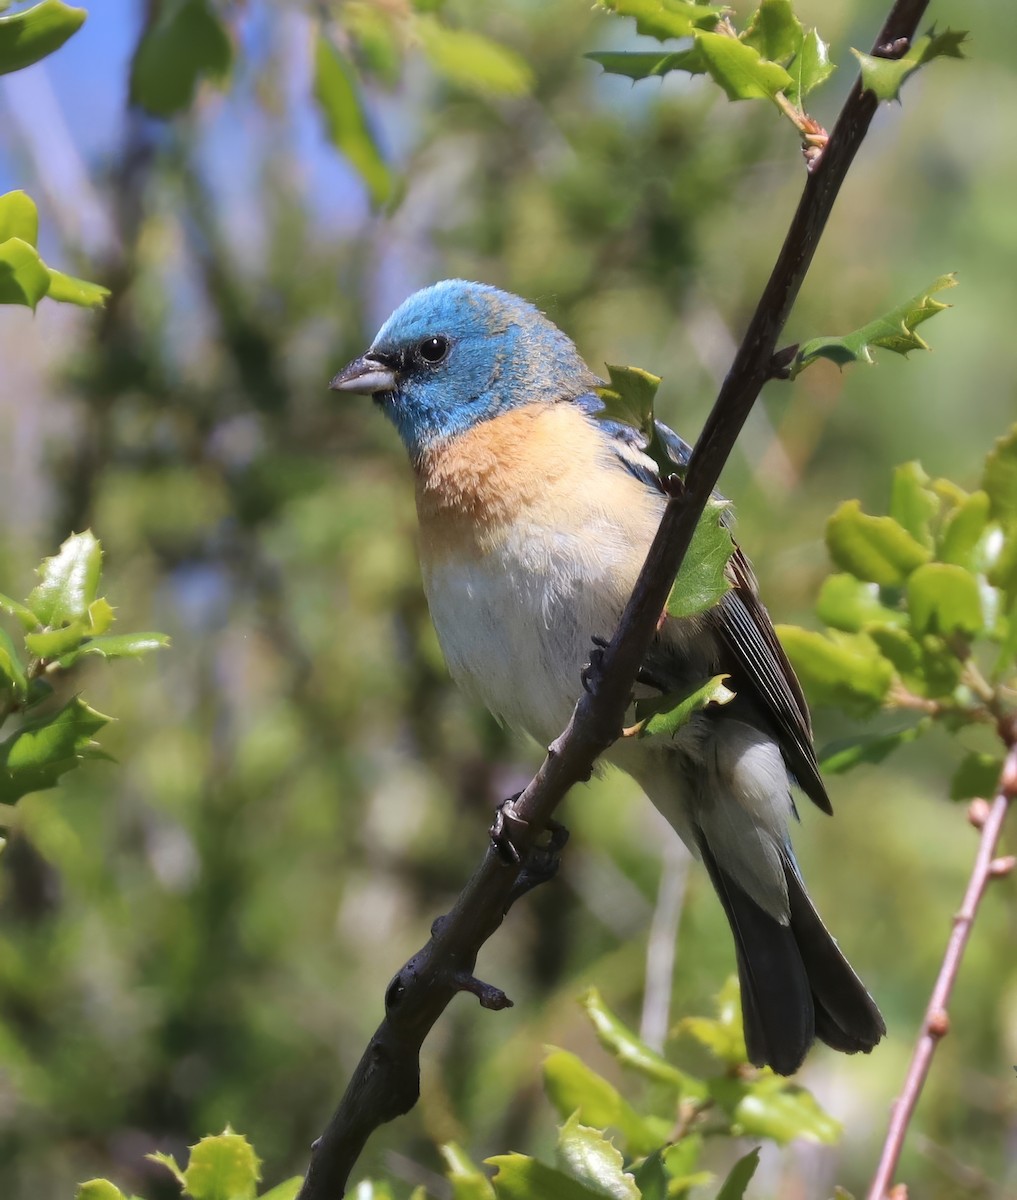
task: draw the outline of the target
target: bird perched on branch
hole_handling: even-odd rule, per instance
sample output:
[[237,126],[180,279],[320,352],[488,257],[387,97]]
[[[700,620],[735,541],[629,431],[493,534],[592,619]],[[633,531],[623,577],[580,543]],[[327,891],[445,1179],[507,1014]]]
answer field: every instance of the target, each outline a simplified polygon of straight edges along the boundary
[[[367,352],[335,375],[333,390],[370,394],[401,435],[415,472],[422,572],[430,611],[452,678],[502,719],[546,744],[569,722],[594,637],[610,636],[618,622],[666,505],[655,462],[641,451],[638,431],[597,418],[599,381],[566,335],[526,301],[489,286],[452,279],[415,293],[387,320]],[[816,1037],[843,1052],[870,1051],[886,1031],[880,1012],[816,913],[788,840],[792,780],[825,812],[831,811],[814,752],[808,706],[757,593],[750,565],[737,548],[727,567],[732,586],[716,606],[694,617],[662,619],[644,668],[663,691],[678,692],[723,672],[736,696],[727,704],[700,710],[671,737],[619,740],[608,756],[635,777],[689,848],[703,860],[725,911],[735,939],[747,1049],[753,1063],[793,1074]],[[680,461],[689,447],[663,428]]]

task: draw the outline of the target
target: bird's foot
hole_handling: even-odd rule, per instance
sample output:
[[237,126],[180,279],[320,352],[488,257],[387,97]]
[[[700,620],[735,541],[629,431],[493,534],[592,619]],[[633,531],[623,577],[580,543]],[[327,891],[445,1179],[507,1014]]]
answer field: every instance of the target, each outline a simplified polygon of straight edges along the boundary
[[490,833],[493,846],[504,863],[522,868],[513,886],[507,908],[525,893],[554,877],[559,867],[561,852],[569,837],[568,829],[557,821],[549,820],[545,826],[547,837],[543,843],[531,845],[521,853],[512,836],[512,828],[526,828],[529,823],[519,816],[515,807],[521,792],[503,802],[498,808]]

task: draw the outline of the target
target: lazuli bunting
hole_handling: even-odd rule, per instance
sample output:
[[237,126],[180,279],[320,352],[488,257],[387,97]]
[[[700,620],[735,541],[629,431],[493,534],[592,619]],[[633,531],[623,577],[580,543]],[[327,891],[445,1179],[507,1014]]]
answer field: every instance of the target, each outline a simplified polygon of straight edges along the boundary
[[[335,375],[334,390],[370,394],[400,432],[415,474],[423,580],[431,615],[452,677],[500,718],[547,744],[570,719],[593,638],[613,633],[666,505],[655,463],[641,451],[638,431],[597,419],[599,381],[566,335],[524,300],[485,285],[452,279],[411,295],[384,324],[368,352]],[[715,608],[695,618],[663,620],[646,661],[646,672],[668,692],[677,692],[725,671],[736,699],[698,714],[673,737],[618,740],[608,756],[637,780],[693,853],[702,858],[727,916],[735,941],[747,1049],[752,1062],[788,1075],[797,1069],[816,1036],[839,1051],[870,1051],[886,1031],[878,1009],[823,924],[808,895],[789,841],[792,780],[825,812],[832,811],[815,759],[807,704],[760,599],[749,563],[738,549],[728,565],[733,587]],[[683,462],[689,447],[669,431],[661,432]]]

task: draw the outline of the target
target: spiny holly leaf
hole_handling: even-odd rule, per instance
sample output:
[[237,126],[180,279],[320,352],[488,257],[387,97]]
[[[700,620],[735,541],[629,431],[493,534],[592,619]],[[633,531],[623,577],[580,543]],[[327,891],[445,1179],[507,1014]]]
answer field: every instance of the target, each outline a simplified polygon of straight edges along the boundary
[[86,655],[95,655],[107,660],[126,657],[139,658],[153,650],[169,646],[170,640],[166,634],[155,632],[143,632],[139,633],[110,635],[90,638],[68,653],[59,658],[59,666],[67,669]]
[[422,49],[434,69],[451,83],[466,90],[483,95],[522,97],[533,91],[534,75],[527,62],[512,50],[472,31],[452,28],[430,17],[420,16],[413,26]]
[[622,1065],[647,1078],[676,1090],[680,1095],[693,1098],[706,1098],[706,1084],[680,1070],[648,1046],[607,1008],[598,989],[590,987],[580,998],[580,1004],[593,1025],[599,1043]]
[[739,39],[756,50],[762,58],[775,62],[787,64],[801,49],[805,35],[804,30],[793,10],[790,0],[762,0],[760,6],[751,17],[745,30],[739,35]]
[[55,786],[60,776],[87,758],[105,757],[91,737],[111,719],[92,709],[76,697],[57,712],[28,722],[0,744],[0,803],[13,804],[23,795]]
[[186,1194],[196,1200],[254,1200],[257,1182],[261,1178],[259,1160],[246,1138],[235,1133],[227,1126],[222,1134],[203,1138],[193,1146],[187,1168],[182,1170],[172,1157],[161,1153],[149,1154],[148,1158],[167,1167],[183,1187]]
[[967,32],[948,29],[942,33],[936,33],[934,27],[929,33],[917,39],[904,57],[893,59],[877,57],[852,49],[861,66],[862,81],[864,88],[872,91],[880,101],[898,99],[900,89],[906,79],[922,66],[938,57],[963,58],[962,46],[968,37]]
[[452,1200],[496,1200],[495,1192],[487,1177],[456,1143],[447,1143],[439,1148],[445,1163],[445,1174],[452,1186]]
[[159,6],[157,17],[146,30],[136,52],[131,66],[130,99],[155,117],[169,117],[190,107],[203,79],[222,84],[228,78],[233,59],[233,47],[228,30],[209,0],[179,0]]
[[75,1196],[75,1200],[127,1200],[123,1193],[110,1180],[97,1178],[84,1182],[78,1186]]
[[745,1085],[745,1093],[735,1106],[732,1115],[734,1123],[744,1134],[754,1137],[766,1137],[782,1145],[800,1139],[825,1144],[834,1144],[840,1139],[842,1132],[841,1124],[825,1112],[810,1092],[778,1076],[766,1075]]
[[606,364],[610,383],[595,390],[604,403],[603,411],[597,415],[603,420],[616,421],[634,428],[648,438],[652,434],[655,396],[662,379],[640,368]]
[[0,18],[0,74],[6,74],[34,64],[60,48],[83,24],[87,16],[86,10],[68,6],[60,0],[42,0],[42,2],[12,15]]
[[[716,1017],[689,1016],[679,1020],[675,1029],[676,1034],[688,1034],[724,1062],[732,1066],[744,1064],[748,1061],[742,1025],[738,980],[730,976],[715,997]],[[709,1091],[713,1095],[712,1083]]]
[[841,366],[856,362],[873,363],[872,349],[883,348],[905,356],[912,350],[929,348],[927,343],[915,332],[916,326],[929,319],[937,313],[952,306],[933,298],[935,293],[956,286],[956,276],[952,273],[938,277],[929,287],[898,307],[857,330],[842,337],[818,337],[801,345],[790,368],[790,378],[794,377],[821,356]]
[[704,74],[708,68],[696,42],[689,49],[670,53],[609,51],[587,53],[585,57],[601,65],[606,73],[620,75],[636,81],[647,78],[660,77],[672,71],[682,70],[692,74]]
[[562,1120],[576,1114],[583,1124],[600,1129],[611,1127],[622,1133],[630,1157],[641,1156],[667,1140],[670,1126],[665,1119],[640,1116],[612,1085],[575,1055],[550,1046],[543,1065],[544,1089]]
[[360,175],[374,204],[379,206],[387,202],[394,193],[395,185],[393,176],[381,154],[367,122],[351,71],[345,60],[323,33],[316,38],[315,57],[314,95],[324,117],[329,139]]
[[40,581],[25,602],[44,626],[55,627],[87,617],[90,605],[96,600],[101,574],[102,551],[99,543],[89,529],[72,535],[63,542],[57,555],[44,560],[38,571]]
[[793,83],[792,78],[784,68],[777,63],[764,59],[755,48],[725,35],[701,31],[696,36],[696,42],[710,75],[732,101],[757,98],[773,99],[777,94],[786,91]]
[[724,681],[730,678],[727,674],[719,674],[703,683],[683,692],[635,701],[636,723],[632,731],[637,737],[673,737],[697,713],[707,708],[726,704],[735,698],[735,693],[726,686]]
[[984,490],[978,490],[964,497],[945,517],[939,539],[936,557],[940,562],[953,563],[971,570],[978,570],[983,564],[979,548],[985,535],[990,513],[990,498]]
[[931,552],[890,516],[871,516],[862,512],[858,500],[844,501],[827,522],[826,541],[831,558],[837,566],[861,580],[872,582],[885,587],[902,586],[910,573],[930,559]]
[[18,237],[11,237],[0,244],[0,304],[16,304],[35,309],[41,299],[47,294],[50,284],[49,272],[34,246]]
[[715,606],[732,586],[727,574],[728,562],[734,550],[734,544],[722,518],[728,502],[711,499],[706,505],[667,601],[666,610],[670,616],[682,618],[704,612]]
[[611,1200],[640,1200],[639,1190],[632,1175],[624,1170],[622,1154],[600,1131],[581,1124],[577,1115],[573,1113],[559,1130],[556,1156],[560,1165],[574,1178],[594,1189],[598,1194]]
[[805,35],[799,52],[787,68],[792,78],[792,85],[787,89],[786,96],[792,104],[800,105],[803,99],[829,78],[836,69],[835,64],[830,61],[828,46],[819,36],[815,29],[811,29]]
[[1013,425],[1007,433],[997,440],[986,460],[982,486],[989,498],[991,515],[1006,526],[1017,524],[1017,425]]
[[726,7],[692,3],[684,0],[599,0],[601,6],[623,17],[635,17],[637,33],[654,37],[661,41],[691,36],[696,29],[713,29],[720,16],[726,11]]
[[484,1161],[497,1169],[492,1183],[499,1200],[535,1200],[539,1198],[552,1197],[556,1200],[604,1200],[604,1193],[576,1180],[571,1174],[548,1166],[533,1158],[520,1154],[513,1153],[491,1157]]
[[712,1183],[715,1177],[711,1172],[697,1169],[703,1146],[703,1139],[701,1135],[687,1132],[678,1142],[664,1148],[661,1156],[666,1168],[669,1183],[664,1193],[665,1197],[685,1197],[692,1188],[701,1187]]
[[0,244],[11,238],[18,238],[33,247],[37,246],[38,226],[38,213],[35,203],[24,191],[16,190],[0,196]]

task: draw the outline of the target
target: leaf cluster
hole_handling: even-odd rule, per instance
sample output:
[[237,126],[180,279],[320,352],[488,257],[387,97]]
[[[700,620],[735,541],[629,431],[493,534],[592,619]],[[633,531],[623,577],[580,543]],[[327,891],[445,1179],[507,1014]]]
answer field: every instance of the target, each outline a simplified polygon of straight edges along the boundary
[[102,547],[89,530],[67,538],[56,555],[43,561],[38,570],[39,582],[22,603],[0,594],[0,609],[21,624],[20,646],[7,630],[0,626],[0,727],[11,717],[22,718],[17,728],[0,742],[0,804],[10,806],[26,794],[56,786],[61,776],[85,760],[105,757],[93,737],[110,720],[76,695],[58,707],[47,703],[54,694],[54,681],[87,655],[108,660],[140,656],[169,642],[161,633],[110,634],[115,612],[106,598],[100,595]]
[[[827,522],[826,543],[837,572],[825,580],[815,610],[827,628],[823,633],[784,625],[777,631],[812,701],[864,718],[885,707],[918,718],[899,731],[838,746],[822,764],[827,771],[842,771],[861,761],[880,761],[897,746],[915,740],[939,720],[954,729],[973,724],[989,725],[1004,738],[1017,706],[1017,429],[1014,425],[986,458],[980,488],[969,492],[944,479],[931,480],[917,462],[905,463],[894,471],[888,514],[876,516],[864,512],[856,499],[843,502]],[[999,779],[1003,745],[996,754],[971,753],[959,765],[951,790],[956,799],[983,794]]]
[[[628,1200],[662,1200],[687,1196],[692,1189],[716,1184],[715,1176],[701,1164],[708,1138],[737,1137],[766,1139],[782,1145],[799,1138],[822,1143],[835,1143],[841,1131],[808,1091],[766,1070],[758,1071],[747,1064],[736,979],[731,978],[717,997],[714,1016],[685,1017],[673,1034],[694,1040],[719,1062],[718,1073],[702,1078],[683,1070],[646,1044],[610,1010],[593,987],[579,1001],[600,1043],[616,1063],[642,1081],[650,1098],[645,1111],[635,1107],[606,1079],[570,1052],[549,1046],[543,1066],[544,1090],[560,1118],[553,1164],[519,1152],[497,1155],[485,1160],[495,1170],[492,1178],[455,1142],[440,1147],[454,1200],[595,1200],[607,1196]],[[197,1200],[256,1200],[261,1165],[247,1139],[227,1128],[222,1135],[204,1138],[194,1146],[186,1169],[162,1152],[148,1156],[169,1169],[186,1195]],[[758,1147],[738,1159],[715,1193],[717,1200],[741,1200],[758,1162]],[[96,1179],[80,1186],[76,1200],[129,1200],[111,1181]],[[293,1200],[302,1181],[294,1177],[261,1194],[258,1200]],[[364,1181],[356,1189],[357,1197],[394,1200],[389,1184]],[[422,1186],[413,1191],[411,1200],[425,1200]]]

